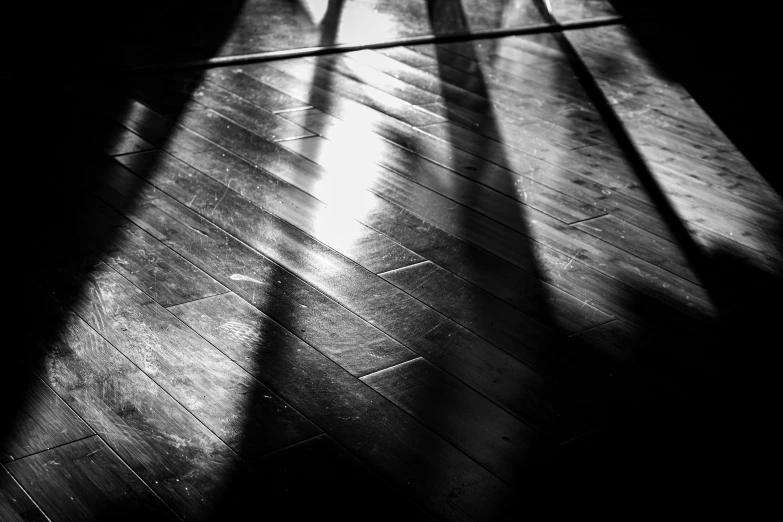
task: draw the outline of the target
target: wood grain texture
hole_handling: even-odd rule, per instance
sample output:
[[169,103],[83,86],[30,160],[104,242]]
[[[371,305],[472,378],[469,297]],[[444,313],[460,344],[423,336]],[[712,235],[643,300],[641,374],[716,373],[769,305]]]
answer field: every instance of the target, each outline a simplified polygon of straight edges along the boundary
[[[404,140],[397,137],[394,145],[380,138],[372,139],[371,135],[363,138],[375,153],[375,162],[428,188],[439,192],[456,201],[472,206],[501,223],[513,227],[518,216],[524,214],[527,205],[568,223],[588,219],[602,214],[601,210],[589,204],[577,201],[563,193],[557,192],[510,170],[514,165],[505,162],[501,150],[493,144],[477,140],[476,144],[484,158],[493,158],[493,161],[483,161],[455,148],[456,140],[449,140],[449,135],[441,136],[443,141],[429,139],[424,133],[419,133]],[[359,131],[338,119],[312,110],[284,115],[290,119],[300,122],[328,139],[337,147]],[[432,126],[426,126],[423,131],[429,133]],[[412,155],[407,149],[412,149],[418,153]],[[402,141],[402,147],[394,146]]]
[[[340,114],[343,119],[322,112],[316,109],[296,113],[284,114],[286,118],[299,122],[320,135],[338,142],[348,136],[360,132],[363,126],[369,125],[374,133],[422,158],[446,168],[482,186],[475,189],[479,193],[485,192],[484,186],[566,222],[576,221],[601,214],[601,211],[584,200],[554,189],[530,176],[532,160],[515,162],[513,157],[491,153],[495,148],[495,143],[488,143],[486,147],[481,147],[481,143],[487,141],[479,139],[472,147],[462,147],[449,135],[441,136],[445,139],[435,139],[436,130],[447,124],[438,124],[427,126],[410,133],[401,132],[399,125],[388,119],[369,122],[353,122],[350,113],[331,112]],[[398,171],[415,179],[419,176],[399,167]],[[482,151],[475,156],[466,150]],[[539,164],[539,167],[557,168],[553,166]],[[387,163],[393,171],[394,163]],[[470,186],[463,181],[457,183]]]
[[103,261],[113,268],[164,307],[181,303],[228,291],[225,287],[154,238],[107,206],[99,202],[93,200],[88,202],[93,206],[92,213],[81,220],[82,240],[87,245],[93,248]]
[[[742,11],[699,11],[655,1],[655,19],[541,34],[345,52],[246,64],[236,55],[230,66],[114,75],[95,71],[78,60],[107,52],[100,38],[72,31],[84,48],[74,56],[70,39],[48,49],[77,59],[67,67],[40,59],[19,76],[13,66],[0,83],[8,103],[7,276],[12,285],[0,439],[0,518],[10,520],[173,519],[213,521],[253,518],[466,520],[573,519],[592,512],[620,520],[636,510],[727,515],[735,498],[745,519],[758,498],[774,498],[752,464],[769,461],[777,388],[769,345],[778,336],[775,300],[783,291],[781,185],[775,174],[774,142],[764,131],[776,95],[757,24],[743,28]],[[293,42],[330,45],[366,34],[450,34],[540,20],[547,8],[561,21],[614,13],[606,0],[544,2],[328,2],[322,14],[312,3],[249,1],[208,10],[127,9],[111,38],[145,40],[143,51],[165,60],[214,36],[217,54],[283,47]],[[141,23],[132,37],[123,24],[129,20],[162,22],[174,41],[191,26],[211,29],[172,48],[158,45]],[[645,2],[610,2],[620,13]],[[36,3],[37,24],[51,13]],[[129,58],[116,52],[113,67]]]
[[[546,461],[549,453],[555,451],[555,444],[532,427],[521,422],[499,408],[486,404],[482,397],[469,388],[459,386],[458,382],[423,359],[419,358],[380,372],[366,376],[362,380],[381,394],[457,447],[506,482],[517,485],[536,483],[535,473],[543,473],[543,469],[537,467],[536,460]],[[559,414],[553,410],[552,415]]]
[[[544,262],[545,266],[560,267],[568,267],[568,271],[557,270],[559,276],[564,275],[573,276],[575,284],[569,288],[573,295],[580,296],[582,300],[574,301],[575,308],[581,309],[585,306],[595,303],[615,313],[623,313],[627,314],[629,310],[621,305],[617,305],[630,299],[636,300],[637,298],[622,297],[629,292],[623,285],[611,280],[596,272],[589,270],[585,272],[582,267],[579,258],[574,262],[575,256],[573,254],[565,255],[559,255],[551,250],[540,250],[539,248],[538,252],[544,253],[545,257],[539,260]],[[424,206],[417,206],[413,209],[420,212],[428,212],[427,216],[432,216],[430,219],[434,222],[439,224],[443,227],[456,232],[462,229],[455,229],[453,224],[448,221],[444,221],[442,216],[432,213],[430,207]],[[523,262],[525,267],[533,267],[526,258],[519,258],[519,256],[511,254],[512,244],[507,240],[503,242],[494,243],[494,247],[487,248],[503,249],[509,253],[504,256],[518,263]],[[492,245],[491,238],[481,234],[469,227],[466,232],[471,234],[471,238],[475,237],[478,245]],[[497,265],[497,262],[488,257],[482,264],[475,264],[483,270],[490,265]],[[644,217],[649,215],[640,210],[632,211],[628,210],[629,217],[640,216]],[[475,274],[469,273],[467,276],[464,272],[459,275],[470,280],[476,281]],[[263,161],[254,153],[248,152],[249,158],[254,161]],[[393,197],[399,202],[399,197],[387,191],[381,193],[386,197]],[[588,282],[592,280],[599,280],[594,286],[585,286],[585,282]],[[606,299],[610,290],[617,295],[617,298]],[[630,272],[631,277],[637,278],[642,272],[637,272],[634,270]],[[550,265],[550,261],[545,258],[555,254],[556,258],[551,260],[556,262]],[[232,141],[228,143],[224,143],[225,146],[232,146],[236,147],[236,141]],[[257,146],[252,150],[258,150],[264,143],[259,141]],[[383,218],[388,220],[388,217],[398,215],[385,213]],[[495,277],[490,277],[481,281],[491,281]],[[408,207],[411,203],[411,200],[405,200]],[[411,192],[411,196],[421,196]],[[204,133],[203,126],[198,128]],[[577,313],[576,316],[582,316],[585,314]],[[235,131],[241,133],[241,128]],[[568,281],[561,281],[562,285]],[[620,209],[625,207],[617,205]],[[225,123],[222,125],[229,125],[229,123]],[[569,302],[567,297],[565,302]],[[486,273],[492,273],[492,270]],[[594,315],[587,317],[596,317]],[[454,263],[451,259],[449,262]],[[504,292],[508,291],[507,287]],[[454,256],[450,256],[452,260]]]
[[[551,429],[575,429],[566,416],[552,418],[545,414],[550,402],[566,409],[565,403],[575,399],[548,388],[537,374],[532,370],[386,282],[327,248],[315,243],[290,225],[263,214],[242,199],[222,188],[213,193],[199,192],[203,199],[195,198],[188,204],[194,209],[206,214],[227,230],[323,292],[414,352],[432,359],[435,363],[517,414],[531,418],[532,422],[552,425]],[[449,353],[439,344],[443,336],[453,337],[465,349]],[[159,170],[149,176],[158,186],[175,187],[164,183],[165,170]],[[521,387],[503,375],[507,372],[512,375],[526,375]],[[491,384],[481,375],[485,370],[497,375]],[[475,363],[480,361],[483,368],[477,371]],[[556,427],[562,422],[564,428]]]
[[[98,332],[176,399],[238,452],[249,460],[268,451],[314,435],[317,431],[314,427],[218,351],[174,318],[167,311],[106,266],[99,265],[93,267],[86,285],[86,298],[76,311]],[[253,401],[248,398],[263,394],[270,396],[267,401]]]
[[57,309],[57,303],[52,303],[51,312],[62,316],[62,330],[57,338],[48,342],[41,372],[43,377],[113,450],[180,517],[204,521],[225,510],[226,489],[235,482],[247,484],[247,488],[237,487],[232,497],[238,507],[258,499],[258,490],[268,486],[220,439],[127,358],[71,311]]
[[[253,67],[256,75],[268,66],[310,83],[309,93],[328,97],[331,104],[344,98],[354,101],[394,117],[412,126],[426,125],[444,120],[440,116],[420,110],[411,103],[384,92],[377,88],[341,75],[334,75],[329,71],[313,64],[300,61],[280,61]],[[305,94],[305,100],[317,106],[314,96]],[[302,99],[298,92],[296,96]]]
[[0,518],[5,521],[12,522],[42,522],[47,520],[44,514],[24,490],[20,487],[18,482],[11,476],[5,467],[0,468]]
[[156,520],[176,520],[175,516],[155,494],[96,436],[85,439],[8,464],[9,469],[45,511],[50,519],[58,521],[77,520],[103,520],[107,518],[118,520],[136,520],[140,517]]
[[95,433],[63,401],[53,390],[38,378],[32,378],[22,410],[12,424],[14,430],[6,435],[0,454],[4,463],[90,436]]
[[277,346],[269,344],[264,351],[252,356],[247,352],[256,344],[238,336],[227,337],[222,332],[221,325],[231,322],[246,324],[257,331],[277,330],[256,309],[230,293],[186,304],[176,309],[179,316],[227,353],[296,407],[339,443],[361,458],[369,467],[394,484],[438,518],[461,519],[467,515],[485,519],[508,507],[505,489],[495,477],[449,445],[363,383],[353,378],[322,355],[306,346],[293,336],[284,333]]
[[[130,218],[208,273],[214,274],[222,283],[352,373],[361,375],[413,358],[412,353],[355,315],[289,272],[165,194],[150,186],[138,196],[147,202],[142,211],[134,212]],[[133,183],[135,177],[126,170],[118,168],[110,179],[111,185],[101,190],[101,196],[111,203],[122,205],[121,194],[128,183]],[[289,313],[292,304],[297,314]]]
[[[552,376],[568,374],[570,379],[574,379],[574,373],[586,372],[592,375],[606,374],[609,370],[600,367],[599,361],[593,361],[569,350],[563,337],[513,307],[452,274],[446,270],[429,262],[423,263],[383,274],[383,278],[477,334],[517,358]],[[563,321],[559,326],[568,333],[568,325]],[[580,332],[582,328],[574,328],[571,333]]]

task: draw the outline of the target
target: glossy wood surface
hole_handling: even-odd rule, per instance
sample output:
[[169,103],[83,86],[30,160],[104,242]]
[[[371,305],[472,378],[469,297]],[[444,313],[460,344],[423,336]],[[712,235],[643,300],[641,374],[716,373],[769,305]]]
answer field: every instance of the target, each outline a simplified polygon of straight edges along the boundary
[[[522,1],[291,2],[252,0],[222,8],[198,5],[170,29],[172,40],[213,25],[202,37],[152,48],[171,13],[140,10],[125,22],[151,17],[150,39],[116,60],[173,60],[421,35],[451,35],[541,23],[553,26],[544,34],[365,50],[154,75],[88,74],[53,62],[46,82],[35,71],[1,80],[11,122],[7,274],[13,307],[0,383],[0,517],[4,520],[235,520],[247,518],[368,520],[512,520],[600,515],[635,518],[637,511],[709,510],[721,503],[745,505],[744,490],[766,491],[751,479],[749,462],[767,462],[761,433],[771,433],[776,389],[772,357],[783,271],[780,182],[753,144],[761,135],[729,101],[742,85],[722,93],[724,71],[675,13],[598,0]],[[559,31],[554,24],[626,13],[647,15],[628,24]],[[115,52],[122,26],[96,40]],[[71,51],[86,43],[87,33],[66,44]],[[106,71],[99,52],[87,63]],[[695,63],[711,83],[688,73]]]

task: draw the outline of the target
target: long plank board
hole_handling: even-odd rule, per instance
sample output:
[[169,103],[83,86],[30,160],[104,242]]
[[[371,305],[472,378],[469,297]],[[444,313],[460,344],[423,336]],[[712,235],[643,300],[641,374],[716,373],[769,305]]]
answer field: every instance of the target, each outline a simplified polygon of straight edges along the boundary
[[[205,116],[197,121],[191,118],[186,122],[214,142],[232,149],[252,165],[263,165],[269,172],[341,211],[389,237],[421,256],[432,260],[540,319],[551,322],[551,317],[546,317],[538,305],[537,291],[544,294],[561,322],[572,332],[595,325],[591,318],[595,317],[593,307],[549,285],[536,282],[530,274],[433,226],[400,207],[379,196],[394,196],[392,191],[376,193],[362,190],[354,196],[367,205],[340,205],[343,195],[332,191],[329,182],[329,173],[303,158],[257,137],[228,120],[220,118],[215,119]],[[241,173],[249,169],[243,162],[232,159],[235,155],[225,149],[218,149],[217,154],[201,155],[200,150],[213,150],[203,138],[184,131],[171,139],[166,146],[167,151],[220,180],[225,179],[223,172],[228,171]],[[395,262],[395,256],[371,256],[358,257],[354,254],[350,256],[375,272],[390,261]],[[272,212],[282,216],[276,205],[270,206],[243,182],[235,186],[248,198]],[[143,127],[153,120],[148,109],[139,108],[141,132],[154,134],[155,130]],[[343,224],[349,232],[355,226]],[[335,245],[338,251],[351,244],[341,246]],[[524,287],[524,292],[515,291]]]
[[[584,271],[580,263],[573,262],[576,256],[573,254],[564,256],[552,265],[558,273],[574,277],[576,286],[571,286],[571,291],[580,296],[584,296],[579,304],[590,304],[584,301],[597,302],[601,306],[607,306],[611,307],[612,312],[627,316],[630,312],[634,314],[642,313],[642,308],[638,307],[629,308],[620,303],[639,302],[639,295],[629,294],[627,289],[602,275],[592,271]],[[659,307],[654,313],[659,316],[671,316],[671,310],[667,311]],[[616,300],[607,303],[606,296],[609,291],[615,292],[617,296]],[[651,311],[650,306],[656,307],[653,302],[645,304],[643,316],[647,316]],[[597,276],[600,280],[593,286],[585,288],[584,283],[595,279]],[[257,150],[263,146],[264,141],[258,141],[252,150]],[[249,152],[249,158],[253,163],[257,162],[253,152]],[[227,129],[229,124],[228,120],[223,120],[225,123],[217,128]],[[487,276],[482,282],[494,279],[488,271]],[[476,281],[475,275],[471,274],[463,277]],[[558,284],[569,283],[568,281],[558,280]],[[691,299],[682,299],[681,303],[685,304]],[[231,145],[236,145],[236,139],[231,139]],[[632,277],[637,277],[642,273],[632,273]],[[480,241],[488,239],[483,236],[479,236]],[[518,256],[512,256],[511,259],[519,260]],[[550,261],[544,258],[544,265]],[[384,196],[394,196],[393,192]],[[567,268],[568,272],[562,271],[563,267]],[[552,251],[547,251],[548,255],[552,255]],[[516,285],[511,288],[522,288]],[[231,134],[235,134],[238,130],[234,130]],[[594,300],[594,296],[602,296]],[[647,320],[641,317],[642,322]],[[574,270],[579,270],[575,274]],[[688,308],[693,305],[688,304]]]
[[[304,235],[301,231],[265,212],[237,194],[227,190],[206,178],[191,175],[186,170],[157,166],[152,171],[141,161],[128,161],[127,164],[178,199],[202,214],[265,255],[280,262],[284,267],[322,291],[413,351],[422,355],[508,409],[540,426],[550,426],[550,431],[573,430],[580,421],[563,417],[553,419],[544,414],[549,408],[546,403],[559,404],[563,411],[571,409],[565,405],[576,398],[557,392],[555,386],[546,385],[535,371],[373,274]],[[525,375],[523,388],[504,375]],[[452,337],[452,349],[446,349],[440,341],[445,336]],[[140,160],[139,154],[126,158]],[[488,379],[485,371],[496,375]]]
[[[469,207],[456,205],[440,194],[401,184],[395,179],[377,176],[377,184],[394,183],[395,201],[441,228],[530,271],[536,270],[536,265],[546,265],[546,258],[569,256],[584,265],[609,277],[628,282],[639,290],[689,312],[712,314],[713,310],[702,289],[696,285],[680,278],[606,243],[597,244],[596,239],[574,228],[569,228],[548,216],[530,209],[526,218],[515,223],[515,229],[500,226]],[[286,147],[299,153],[316,162],[320,162],[320,153],[329,146],[320,138],[309,138],[285,143]]]
[[[585,268],[582,264],[572,261],[583,252],[564,254],[558,254],[553,250],[547,249],[541,250],[534,241],[533,245],[544,257],[538,257],[538,261],[544,266],[551,265],[560,276],[567,275],[574,277],[572,286],[570,281],[558,279],[558,286],[571,285],[571,293],[578,296],[585,296],[579,303],[584,303],[586,299],[596,303],[600,306],[611,307],[612,313],[628,314],[629,311],[639,311],[618,304],[625,302],[638,301],[638,297],[626,295],[628,291],[623,285],[609,279],[601,274]],[[404,194],[404,199],[399,199],[403,196],[396,188],[391,188],[381,193],[386,197],[398,202],[411,209],[411,203],[415,203],[414,211],[423,215],[443,228],[464,236],[465,231],[471,233],[471,239],[479,245],[487,245],[488,250],[501,249],[501,256],[512,262],[523,262],[528,270],[535,270],[527,257],[520,258],[511,240],[498,241],[487,233],[477,233],[474,228],[463,230],[454,228],[454,223],[449,220],[444,220],[444,215],[432,212],[438,210],[438,206],[432,207],[433,201],[426,200],[422,201],[415,201],[417,197],[421,200],[422,192],[408,191]],[[640,270],[626,270],[624,275],[629,275],[631,279],[639,279],[643,281],[647,278],[642,275],[647,269],[642,270],[638,265],[639,259],[630,258],[630,263],[635,264]],[[693,298],[689,295],[688,299],[678,299],[671,302],[675,305],[679,303],[689,313],[696,311]],[[253,163],[257,162],[254,151],[263,147],[263,141],[255,141],[255,147],[248,152],[249,158]],[[672,285],[668,284],[664,287],[655,287],[656,292],[674,290],[679,291],[680,285]],[[605,297],[612,292],[619,293],[618,298],[615,302],[607,302]],[[204,122],[216,121],[196,113],[193,118],[201,118],[202,130]],[[230,124],[228,120],[223,121],[210,136],[219,129],[228,129]],[[584,284],[597,278],[602,280],[585,288]],[[231,143],[225,146],[236,146],[237,140],[232,138]],[[537,226],[541,224],[541,220],[533,220]],[[665,310],[661,309],[658,313],[669,314]],[[236,129],[231,134],[235,134],[240,131]],[[509,251],[504,256],[503,249]],[[567,268],[568,272],[562,271],[563,267]],[[593,296],[602,296],[594,300]],[[492,229],[497,233],[497,226]],[[650,281],[645,281],[648,288]],[[640,209],[636,214],[642,214]],[[573,272],[578,269],[578,273]]]
[[[524,178],[525,171],[519,171],[520,177],[493,162],[488,162],[429,135],[430,125],[420,131],[416,131],[393,119],[379,113],[372,117],[369,113],[357,114],[338,105],[329,109],[336,117],[318,110],[306,110],[280,114],[282,116],[324,136],[334,136],[338,133],[368,141],[367,130],[389,141],[478,183],[485,185],[506,195],[565,220],[596,212],[587,205],[578,202],[565,193],[552,191],[547,186]],[[245,98],[254,99],[254,85],[265,85],[252,79],[240,72],[220,70],[210,73],[210,79]],[[297,82],[281,74],[273,77],[282,86]],[[370,139],[367,145],[377,149],[376,141]],[[397,171],[407,172],[405,165],[399,165]],[[378,159],[383,159],[383,155],[378,151]],[[263,104],[263,99],[256,102]],[[513,165],[506,165],[513,170]]]
[[[503,167],[494,163],[495,158],[479,158],[425,132],[429,129],[437,129],[438,125],[413,130],[395,120],[361,106],[341,103],[328,109],[331,114],[325,116],[309,111],[288,114],[287,117],[321,134],[330,135],[329,124],[336,120],[343,121],[358,132],[371,131],[443,166],[527,203],[546,212],[557,206],[573,206],[573,198],[606,211],[611,210],[616,215],[663,237],[667,236],[666,224],[656,217],[652,206],[595,182],[588,173],[587,177],[562,169],[521,152],[507,151],[504,155],[506,163]],[[310,91],[317,92],[318,88],[266,69],[252,68],[253,74],[260,79],[292,92]],[[250,96],[252,92],[241,70],[231,72],[219,70],[210,75],[210,79],[245,96]],[[514,179],[514,189],[507,190],[507,179]],[[465,139],[465,144],[482,143],[479,139]],[[624,178],[619,181],[622,186],[635,181]],[[470,137],[464,130],[459,136]],[[467,150],[480,151],[468,145]],[[552,193],[548,187],[552,187],[559,192]]]
[[[74,303],[75,311],[93,328],[242,456],[251,461],[266,452],[315,435],[318,430],[224,355],[176,319],[165,309],[102,262],[85,257],[87,266],[70,266],[69,283],[77,278],[83,289],[82,298]],[[250,400],[261,395],[269,395],[268,401]]]
[[25,402],[20,412],[16,414],[10,433],[5,433],[0,448],[0,459],[4,462],[11,461],[93,435],[93,431],[48,386],[37,377],[32,377],[26,390],[17,390],[17,393],[25,394]]
[[107,519],[118,520],[135,520],[146,518],[154,520],[178,520],[170,510],[97,436],[89,438],[37,454],[9,464],[8,468],[42,508],[51,520],[56,522],[70,520],[98,521]]
[[400,365],[363,377],[362,380],[388,399],[418,419],[424,424],[508,483],[516,486],[534,484],[537,473],[543,473],[544,463],[551,465],[551,459],[556,450],[554,443],[529,426],[521,422],[499,408],[486,405],[482,398],[472,390],[460,386],[450,377],[422,359],[418,358]]
[[106,178],[112,183],[96,189],[101,198],[125,213],[130,219],[226,286],[354,375],[363,375],[411,359],[414,354],[323,294],[228,233],[151,186],[139,193],[139,198],[145,202],[142,209],[125,209],[122,196],[129,182],[134,182],[129,172],[121,170]]
[[[416,106],[371,86],[357,82],[343,76],[333,74],[327,70],[319,68],[298,60],[290,60],[288,61],[270,62],[268,66],[309,81],[315,86],[324,86],[325,91],[339,93],[339,98],[346,98],[360,103],[396,118],[412,126],[426,125],[444,120],[439,116],[419,110]],[[310,99],[306,97],[305,102],[312,103]],[[299,95],[294,96],[301,99]]]
[[[256,376],[293,404],[334,439],[436,516],[455,520],[464,519],[465,513],[486,520],[491,510],[504,508],[504,488],[499,480],[400,410],[377,393],[287,332],[279,331],[277,346],[264,344],[260,352],[256,350],[257,344],[242,337],[224,335],[222,325],[229,323],[247,324],[258,331],[277,330],[258,310],[230,293],[175,307],[175,313],[210,341],[243,364],[247,371]],[[456,488],[461,488],[459,495],[449,495]]]
[[9,522],[43,522],[48,521],[46,517],[37,505],[12,477],[4,466],[0,468],[0,519]]
[[[546,373],[570,381],[579,382],[581,376],[596,378],[607,375],[609,370],[598,365],[600,361],[592,360],[589,356],[568,351],[563,338],[550,329],[526,316],[506,303],[459,278],[429,261],[383,274],[381,276],[425,303],[440,311],[455,321],[513,355]],[[547,307],[547,302],[541,302],[540,307]]]
[[79,231],[76,239],[91,247],[101,259],[164,307],[189,301],[228,291],[225,287],[141,229],[104,204],[82,194],[71,195],[74,205],[91,209],[88,214],[79,216],[75,224]]
[[234,499],[239,507],[258,500],[259,491],[271,491],[236,453],[160,387],[81,319],[69,310],[58,310],[55,302],[47,309],[60,316],[63,327],[58,337],[46,342],[46,355],[41,372],[43,378],[90,426],[112,449],[181,518],[205,521],[211,517],[224,491],[224,482],[233,476],[248,485],[246,489],[236,488]]

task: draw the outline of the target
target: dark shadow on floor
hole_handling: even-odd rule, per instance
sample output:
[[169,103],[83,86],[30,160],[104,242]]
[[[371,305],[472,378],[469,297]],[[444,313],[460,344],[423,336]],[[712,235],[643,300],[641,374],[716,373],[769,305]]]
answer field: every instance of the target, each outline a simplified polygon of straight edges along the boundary
[[[131,107],[128,98],[144,88],[144,81],[115,73],[118,68],[152,58],[182,57],[190,52],[187,47],[206,53],[215,52],[225,37],[242,2],[172,1],[156,2],[64,4],[56,1],[4,6],[15,29],[4,33],[8,39],[0,88],[7,107],[3,122],[8,150],[5,191],[9,198],[4,207],[8,229],[4,273],[10,275],[11,297],[10,333],[0,376],[0,391],[4,397],[0,411],[0,440],[5,441],[27,399],[27,391],[44,358],[54,359],[59,355],[38,341],[59,339],[63,335],[64,317],[48,307],[51,295],[67,310],[85,296],[86,283],[97,259],[96,254],[116,240],[116,223],[107,222],[95,199],[89,196],[116,165],[110,156],[134,152],[143,140],[120,125]],[[165,141],[180,113],[185,110],[190,91],[199,80],[196,73],[189,83],[166,84],[165,79],[146,95],[148,104],[164,107],[171,122],[157,127],[158,144]],[[126,189],[121,206],[132,210],[140,182]],[[109,518],[119,516],[124,508],[120,507]]]
[[[574,69],[633,168],[635,174],[718,311],[713,318],[700,318],[670,308],[640,295],[625,306],[640,317],[638,332],[614,332],[614,346],[635,358],[635,365],[616,374],[607,394],[608,413],[606,427],[565,447],[569,464],[564,485],[568,495],[585,510],[617,517],[647,513],[741,513],[745,516],[757,509],[761,500],[769,495],[769,488],[753,469],[770,455],[770,415],[779,391],[771,365],[778,336],[776,299],[783,287],[779,262],[770,272],[725,248],[708,251],[698,245],[682,223],[631,140],[628,131],[578,60]],[[765,79],[769,73],[758,53],[767,48],[768,34],[753,35],[760,27],[749,23],[745,12],[716,12],[713,6],[697,3],[678,5],[657,2],[656,12],[675,21],[682,33],[645,23],[629,29],[658,60],[656,64],[685,86],[779,192],[779,181],[767,167],[771,157],[769,139],[755,123],[764,118],[762,107],[775,99]],[[611,337],[585,335],[578,342],[598,348]],[[600,69],[623,72],[608,52]],[[573,56],[575,50],[563,40],[562,49]],[[620,8],[629,7],[642,3],[616,2]],[[771,247],[772,261],[781,255]],[[744,108],[736,105],[740,99],[748,102]]]
[[705,0],[690,0],[683,2],[668,0],[609,0],[620,14],[649,14],[665,23],[668,29],[661,31],[653,24],[632,24],[627,27],[665,71],[682,84],[779,194],[783,195],[783,179],[779,174],[777,151],[777,134],[774,130],[777,123],[776,100],[779,94],[775,50],[779,46],[776,36],[776,17],[762,7],[733,4],[719,6]]

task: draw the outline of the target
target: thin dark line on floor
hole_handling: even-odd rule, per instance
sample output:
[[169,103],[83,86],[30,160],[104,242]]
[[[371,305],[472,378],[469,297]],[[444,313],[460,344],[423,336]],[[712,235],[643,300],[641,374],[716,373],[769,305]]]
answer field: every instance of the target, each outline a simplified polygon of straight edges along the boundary
[[168,310],[175,307],[193,303],[203,300],[227,294],[233,292],[228,288],[226,291],[199,297],[191,300],[166,306],[160,305],[164,308]]
[[[97,437],[103,442],[105,443],[98,433],[88,424],[93,433],[77,439],[72,440],[31,453],[19,458],[5,461],[1,464],[5,465],[14,462],[21,461],[30,457],[73,444],[90,438]],[[111,448],[107,443],[107,446],[110,450]]]
[[580,224],[605,217],[609,215],[609,213],[605,213],[603,214],[589,217],[584,219],[571,222],[568,223],[569,226],[572,226]]
[[118,71],[120,73],[157,73],[181,70],[206,69],[210,68],[266,62],[270,61],[345,53],[354,51],[380,49],[403,46],[465,42],[476,40],[557,32],[606,26],[651,21],[657,19],[650,15],[619,16],[619,15],[582,20],[537,24],[523,27],[491,29],[459,34],[415,36],[371,43],[355,44],[340,44],[283,50],[214,57],[206,59],[138,66]]

